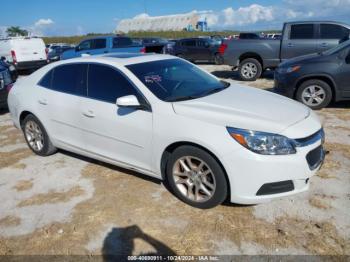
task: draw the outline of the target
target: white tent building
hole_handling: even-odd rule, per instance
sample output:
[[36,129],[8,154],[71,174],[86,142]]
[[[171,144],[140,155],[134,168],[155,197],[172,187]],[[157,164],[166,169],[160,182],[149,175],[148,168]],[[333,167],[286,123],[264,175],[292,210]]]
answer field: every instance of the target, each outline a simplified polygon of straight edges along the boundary
[[184,14],[179,14],[163,16],[156,16],[152,17],[145,14],[134,17],[135,18],[121,20],[117,26],[116,32],[122,32],[126,33],[130,31],[180,31],[184,29],[184,28],[189,29],[195,29],[199,21],[200,17],[197,12],[192,12]]

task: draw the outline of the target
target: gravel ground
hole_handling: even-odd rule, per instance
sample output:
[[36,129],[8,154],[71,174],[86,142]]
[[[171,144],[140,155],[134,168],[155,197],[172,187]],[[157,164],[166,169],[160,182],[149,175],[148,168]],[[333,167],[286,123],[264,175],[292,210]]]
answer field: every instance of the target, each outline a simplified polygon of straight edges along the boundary
[[[341,103],[317,112],[324,124],[326,135],[326,148],[329,152],[324,165],[318,174],[311,179],[310,191],[298,195],[255,206],[240,206],[227,203],[210,210],[198,210],[185,205],[169,193],[160,182],[137,173],[125,170],[66,152],[61,151],[53,156],[43,158],[34,155],[27,147],[20,131],[14,128],[7,112],[0,112],[0,255],[35,254],[157,254],[161,253],[182,255],[225,254],[293,254],[350,255],[350,103]],[[237,82],[237,75],[224,66],[200,65],[219,77],[233,82]],[[273,84],[271,72],[267,72],[262,79],[246,84],[259,88],[270,90]]]

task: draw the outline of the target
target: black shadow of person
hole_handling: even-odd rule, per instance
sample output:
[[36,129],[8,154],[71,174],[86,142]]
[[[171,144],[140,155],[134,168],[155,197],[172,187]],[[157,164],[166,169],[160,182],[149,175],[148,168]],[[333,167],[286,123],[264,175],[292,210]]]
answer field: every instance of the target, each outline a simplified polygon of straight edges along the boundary
[[125,228],[113,228],[108,234],[104,240],[102,251],[103,261],[107,262],[122,261],[128,261],[127,256],[133,255],[133,251],[135,246],[134,240],[139,239],[144,241],[150,244],[155,250],[155,252],[153,252],[138,254],[137,255],[143,256],[176,255],[176,253],[166,245],[147,234],[142,231],[137,225],[133,225]]

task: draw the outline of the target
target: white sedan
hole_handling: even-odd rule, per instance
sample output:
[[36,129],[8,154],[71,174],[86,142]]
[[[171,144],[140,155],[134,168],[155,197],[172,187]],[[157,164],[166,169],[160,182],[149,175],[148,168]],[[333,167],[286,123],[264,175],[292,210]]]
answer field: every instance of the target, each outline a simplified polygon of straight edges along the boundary
[[39,156],[48,156],[62,149],[140,172],[164,180],[177,197],[188,204],[200,208],[211,208],[227,200],[242,204],[252,204],[305,191],[309,186],[309,179],[320,167],[324,158],[323,144],[324,134],[319,119],[311,110],[297,102],[266,91],[224,82],[185,60],[166,55],[124,54],[109,54],[109,55],[71,59],[47,65],[26,78],[18,81],[10,91],[8,101],[10,111],[14,124],[21,129],[30,148]]

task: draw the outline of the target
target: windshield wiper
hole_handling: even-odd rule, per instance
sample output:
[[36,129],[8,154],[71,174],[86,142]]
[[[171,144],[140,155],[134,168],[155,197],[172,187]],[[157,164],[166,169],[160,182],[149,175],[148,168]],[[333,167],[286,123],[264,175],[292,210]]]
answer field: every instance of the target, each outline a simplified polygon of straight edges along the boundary
[[231,85],[229,82],[223,81],[219,81],[224,84],[223,85],[223,86],[211,89],[199,95],[199,97],[202,97],[219,92],[227,88]]
[[182,101],[194,99],[200,97],[198,96],[188,95],[190,96],[180,96],[172,98],[169,98],[164,101],[168,102],[173,102]]

